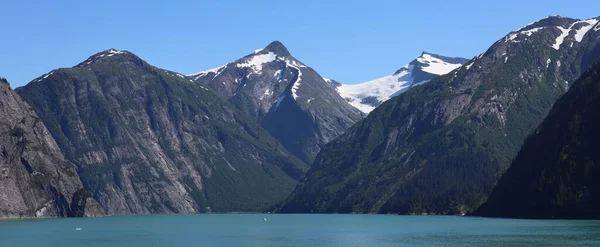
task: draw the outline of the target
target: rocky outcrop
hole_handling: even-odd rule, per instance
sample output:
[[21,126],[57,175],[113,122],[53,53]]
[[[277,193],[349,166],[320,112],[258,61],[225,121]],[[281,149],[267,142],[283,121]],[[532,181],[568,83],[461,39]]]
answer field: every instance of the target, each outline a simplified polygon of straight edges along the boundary
[[104,210],[98,206],[97,202],[89,197],[76,172],[75,166],[64,157],[51,135],[35,112],[12,90],[5,79],[0,78],[0,217],[7,218],[80,217],[85,216],[99,216],[104,215]]

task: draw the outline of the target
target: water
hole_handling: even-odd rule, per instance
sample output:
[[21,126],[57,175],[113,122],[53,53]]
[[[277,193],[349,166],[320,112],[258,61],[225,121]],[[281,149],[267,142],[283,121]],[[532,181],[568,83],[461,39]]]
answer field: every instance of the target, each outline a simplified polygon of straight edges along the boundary
[[0,220],[0,246],[167,246],[171,247],[188,246],[361,246],[554,246],[600,246],[600,221],[536,220],[493,219],[445,216],[402,216],[380,215],[272,215],[250,214],[211,214],[207,215],[170,215],[124,216],[99,218],[51,219],[23,220]]

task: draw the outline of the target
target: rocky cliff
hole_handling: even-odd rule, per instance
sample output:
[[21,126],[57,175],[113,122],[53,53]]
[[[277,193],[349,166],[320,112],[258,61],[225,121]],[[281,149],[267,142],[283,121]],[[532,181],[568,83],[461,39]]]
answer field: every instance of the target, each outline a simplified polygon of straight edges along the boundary
[[75,166],[64,157],[51,135],[42,122],[29,105],[22,101],[18,95],[12,90],[5,79],[0,78],[0,217],[16,218],[25,217],[71,217],[104,215],[104,210],[98,206],[97,202],[89,197],[82,185],[76,172]]

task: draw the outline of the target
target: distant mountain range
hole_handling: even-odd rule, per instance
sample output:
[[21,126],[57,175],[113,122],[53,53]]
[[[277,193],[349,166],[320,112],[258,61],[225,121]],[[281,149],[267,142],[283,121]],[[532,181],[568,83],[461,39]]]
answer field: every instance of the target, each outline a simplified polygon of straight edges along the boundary
[[599,161],[595,155],[596,98],[599,64],[584,73],[600,56],[600,24],[598,18],[582,20],[551,15],[510,33],[471,60],[424,53],[391,75],[354,86],[321,77],[314,69],[294,58],[283,44],[277,41],[218,68],[186,75],[152,66],[131,52],[113,49],[100,52],[71,68],[56,69],[13,91],[3,78],[0,82],[0,152],[0,217],[54,217],[120,214],[230,212],[260,212],[274,209],[286,213],[387,213],[410,214],[468,214],[487,201],[475,214],[488,216],[527,217],[597,217],[598,172],[594,164]]
[[402,93],[413,87],[427,82],[437,76],[447,74],[470,60],[463,58],[456,58],[446,57],[430,53],[423,52],[420,56],[401,68],[391,75],[370,81],[358,84],[336,84],[336,88],[340,95],[348,101],[353,106],[365,113],[368,113],[385,101],[392,97]]

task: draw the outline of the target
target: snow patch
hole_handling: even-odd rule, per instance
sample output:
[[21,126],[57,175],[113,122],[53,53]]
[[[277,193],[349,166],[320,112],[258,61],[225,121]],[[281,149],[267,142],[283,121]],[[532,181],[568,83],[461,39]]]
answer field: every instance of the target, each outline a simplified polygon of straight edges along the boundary
[[274,52],[270,52],[266,54],[258,54],[254,56],[253,56],[243,63],[238,63],[236,66],[239,68],[246,68],[248,67],[253,69],[254,73],[261,73],[263,64],[271,62],[277,60],[277,56]]
[[315,98],[311,98],[307,100],[307,104],[310,104],[314,99]]
[[473,66],[474,62],[473,60],[472,62],[468,64],[465,66],[466,70],[468,70]]
[[296,99],[298,98],[297,90],[299,89],[301,80],[302,80],[302,73],[300,68],[296,68],[298,71],[298,76],[297,80],[293,83],[292,90],[291,88],[293,98]]
[[397,92],[409,88],[413,81],[412,76],[412,65],[410,71],[404,70],[397,74],[387,76],[374,80],[359,84],[351,85],[342,84],[342,85],[336,88],[339,94],[349,102],[353,106],[366,113],[371,111],[375,108],[370,105],[361,103],[363,98],[372,97],[381,102],[385,101],[392,97]]
[[546,67],[547,68],[548,68],[551,62],[551,61],[550,57],[548,60],[547,58],[546,64],[547,62]]
[[581,23],[586,23],[588,24],[582,27],[578,30],[577,31],[575,35],[575,39],[577,42],[581,42],[586,33],[594,27],[598,22],[599,21],[595,19],[592,19],[583,21],[579,22]]
[[215,78],[226,68],[226,65],[223,66],[203,71],[188,75],[188,76],[194,78],[192,79],[196,80],[199,78],[207,75],[212,73],[216,74],[212,77]]
[[55,72],[51,72],[49,73],[45,75],[44,75],[42,79],[46,79],[47,78]]
[[558,26],[557,29],[561,30],[561,34],[557,37],[555,43],[552,47],[557,50],[559,50],[566,37],[568,37],[574,26],[578,24],[584,23],[587,24],[582,27],[578,30],[577,29],[574,37],[574,41],[581,42],[586,33],[595,25],[597,25],[598,21],[599,20],[594,19],[590,19],[588,20],[578,21],[572,24],[567,28],[566,29],[562,27]]
[[[539,28],[528,29],[530,30],[525,30],[517,32],[513,32],[506,36],[505,41],[505,42],[509,42],[518,43],[521,41],[515,39],[517,38],[517,37],[522,34],[522,35],[531,36],[535,33],[545,28],[546,27],[537,27]],[[524,39],[527,40],[527,38]]]
[[434,57],[428,54],[423,54],[423,55],[417,58],[417,61],[426,65],[427,66],[422,66],[422,70],[425,72],[437,75],[441,75],[446,74],[457,68],[461,67],[463,65],[461,64],[456,64],[448,63],[440,59]]
[[268,87],[260,98],[260,100],[263,100],[265,97],[273,95],[272,94],[272,93]]
[[565,38],[569,35],[571,28],[572,27],[570,27],[566,29],[562,27],[558,26],[560,27],[556,27],[561,31],[561,34],[556,38],[555,43],[552,47],[553,48],[557,50],[561,49],[560,48],[560,45],[563,43]]
[[504,63],[507,63],[508,57],[505,57],[504,59]]

